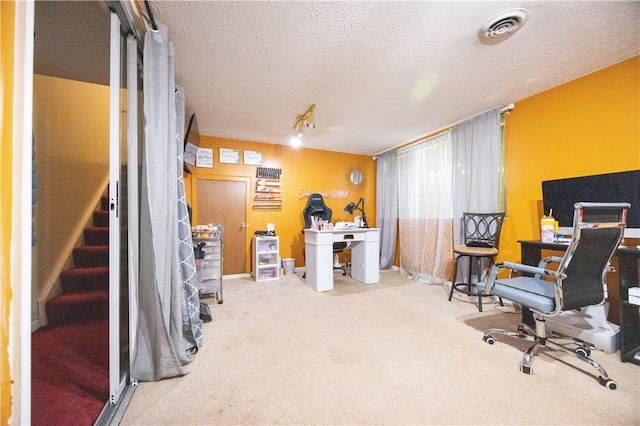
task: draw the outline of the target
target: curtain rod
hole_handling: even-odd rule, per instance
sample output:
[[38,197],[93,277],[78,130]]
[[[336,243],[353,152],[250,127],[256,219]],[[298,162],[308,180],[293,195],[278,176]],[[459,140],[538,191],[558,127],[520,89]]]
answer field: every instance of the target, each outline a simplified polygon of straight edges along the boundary
[[[375,160],[381,155],[387,152],[399,149],[400,148],[408,147],[421,142],[427,139],[435,137],[440,135],[460,124],[467,121],[480,116],[491,110],[488,110],[476,115],[459,121],[444,127],[446,130],[439,131],[436,133],[425,136],[405,144],[401,144],[388,149],[382,151],[372,156],[372,159]],[[514,103],[509,103],[500,109],[500,114],[507,114],[516,107]]]
[[144,2],[148,17],[151,24],[152,28],[154,31],[158,30],[157,24],[156,24],[155,20],[150,4],[148,0],[144,0]]
[[122,28],[125,34],[134,36],[137,42],[139,56],[142,57],[144,40],[144,35],[147,29],[145,21],[146,18],[140,8],[139,4],[130,3],[118,0],[107,0],[106,3],[110,11],[115,13],[119,17]]

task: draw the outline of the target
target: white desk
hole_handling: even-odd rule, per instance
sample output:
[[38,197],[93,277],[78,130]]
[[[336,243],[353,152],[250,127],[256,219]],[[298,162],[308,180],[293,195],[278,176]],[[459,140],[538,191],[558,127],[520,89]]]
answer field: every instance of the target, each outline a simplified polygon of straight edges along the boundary
[[379,283],[379,251],[380,237],[379,228],[356,228],[358,229],[321,231],[304,229],[305,241],[306,284],[318,292],[333,290],[333,242],[351,242],[351,274],[352,278],[365,284]]

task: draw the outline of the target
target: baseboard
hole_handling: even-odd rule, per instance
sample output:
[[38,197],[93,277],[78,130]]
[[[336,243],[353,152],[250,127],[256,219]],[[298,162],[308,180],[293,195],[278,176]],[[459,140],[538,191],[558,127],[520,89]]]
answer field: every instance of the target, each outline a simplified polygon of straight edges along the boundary
[[41,326],[39,318],[32,320],[31,333],[32,331],[32,333],[39,329]]
[[41,327],[46,326],[48,323],[48,319],[46,313],[46,300],[40,299],[37,302],[38,322],[39,322]]
[[245,278],[250,276],[250,274],[244,273],[240,273],[242,274],[237,274],[223,275],[223,279],[230,279]]

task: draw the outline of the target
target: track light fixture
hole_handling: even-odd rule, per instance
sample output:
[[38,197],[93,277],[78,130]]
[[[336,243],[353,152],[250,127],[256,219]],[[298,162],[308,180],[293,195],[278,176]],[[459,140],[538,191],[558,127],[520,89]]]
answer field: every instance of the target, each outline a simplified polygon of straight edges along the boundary
[[314,112],[316,105],[312,104],[303,114],[298,116],[295,123],[292,127],[292,133],[291,144],[295,146],[299,146],[302,138],[304,134],[305,127],[310,128],[314,128],[316,125]]

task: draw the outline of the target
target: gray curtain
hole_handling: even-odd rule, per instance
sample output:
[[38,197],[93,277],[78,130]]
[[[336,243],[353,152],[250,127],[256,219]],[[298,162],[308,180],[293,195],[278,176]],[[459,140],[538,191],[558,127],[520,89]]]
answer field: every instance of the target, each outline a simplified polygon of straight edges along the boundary
[[395,250],[397,230],[398,204],[398,194],[397,155],[397,151],[393,150],[380,155],[377,160],[377,171],[376,194],[377,203],[376,218],[377,225],[380,229],[380,269],[388,269],[392,267],[395,255]]
[[203,340],[202,322],[200,318],[200,311],[199,292],[190,221],[186,199],[183,172],[183,136],[185,132],[184,126],[185,120],[184,91],[182,87],[177,87],[176,94],[176,141],[175,145],[176,151],[177,188],[178,194],[177,206],[178,210],[178,264],[180,272],[180,278],[183,284],[184,291],[182,299],[182,309],[183,317],[182,322],[184,343],[185,347],[195,350],[202,346]]
[[501,126],[500,109],[497,108],[465,122],[452,129],[453,191],[454,242],[462,243],[462,212],[470,212],[488,213],[498,211],[499,199],[499,172],[502,168],[501,157]]
[[[141,176],[139,318],[135,355],[131,368],[131,376],[142,381],[153,381],[186,374],[182,366],[191,361],[198,346],[196,335],[199,325],[191,328],[184,324],[193,316],[184,307],[194,302],[191,288],[193,284],[185,285],[181,263],[179,233],[179,173],[177,167],[176,143],[182,143],[176,124],[176,93],[173,68],[173,47],[167,38],[167,27],[159,23],[157,31],[148,31],[145,36],[143,69],[144,85],[144,114],[145,118],[143,163]],[[186,266],[195,268],[195,262]],[[196,331],[185,332],[187,328]]]
[[[453,208],[454,244],[464,244],[462,217],[463,212],[487,213],[498,212],[499,204],[500,185],[499,178],[502,167],[501,122],[500,109],[497,108],[465,122],[452,129],[453,189]],[[460,260],[458,281],[468,282],[468,263],[469,259],[465,257]]]

